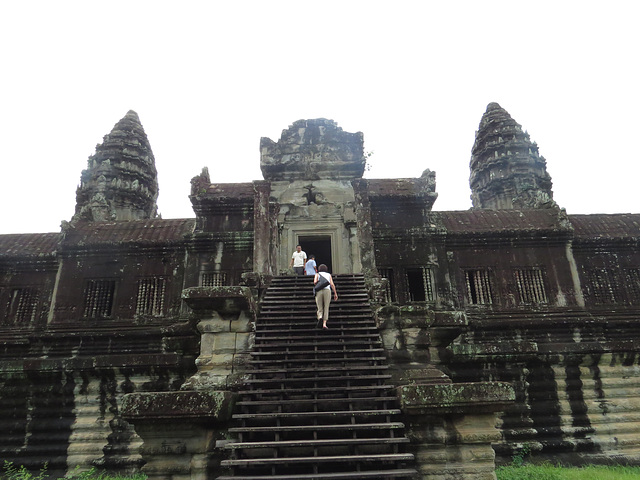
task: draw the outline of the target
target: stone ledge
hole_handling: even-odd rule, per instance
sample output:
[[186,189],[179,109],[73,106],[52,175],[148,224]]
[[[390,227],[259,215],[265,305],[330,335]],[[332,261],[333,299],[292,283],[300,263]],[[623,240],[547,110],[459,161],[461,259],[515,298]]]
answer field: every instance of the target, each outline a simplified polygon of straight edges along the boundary
[[225,286],[221,287],[190,287],[182,291],[181,297],[187,304],[191,308],[195,311],[222,311],[228,313],[235,313],[248,310],[252,312],[257,312],[256,303],[249,288],[238,286]]
[[503,410],[506,406],[515,401],[515,391],[509,383],[503,382],[479,382],[477,383],[440,384],[429,384],[407,385],[398,387],[399,400],[403,412],[410,415],[418,415],[427,414],[440,415],[446,413],[460,413],[465,414],[497,412]]
[[45,372],[102,369],[129,367],[143,368],[154,367],[177,367],[191,364],[193,356],[169,353],[161,354],[108,354],[97,356],[81,356],[69,358],[40,358],[17,360],[3,360],[0,364],[0,373],[32,372]]
[[536,354],[539,352],[538,343],[529,341],[522,341],[516,342],[503,340],[499,343],[467,344],[453,344],[448,348],[454,355],[474,357],[483,356],[488,356],[499,357],[516,354],[520,355],[527,354]]
[[231,417],[237,394],[227,391],[210,391],[206,392],[186,391],[169,392],[133,393],[124,395],[122,402],[122,414],[125,419],[134,423],[146,420],[170,419],[177,423],[190,419],[199,419],[210,422],[227,422]]
[[461,311],[436,311],[434,320],[433,325],[435,327],[446,327],[457,328],[464,327],[468,326],[469,322],[468,318],[465,312]]

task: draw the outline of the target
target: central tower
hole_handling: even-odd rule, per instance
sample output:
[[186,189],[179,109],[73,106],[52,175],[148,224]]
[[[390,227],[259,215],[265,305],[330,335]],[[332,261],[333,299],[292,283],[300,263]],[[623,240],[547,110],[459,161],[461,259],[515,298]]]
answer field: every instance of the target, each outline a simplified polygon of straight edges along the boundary
[[324,262],[333,273],[352,273],[361,271],[359,244],[356,217],[356,201],[352,181],[362,178],[365,166],[362,132],[352,133],[343,131],[334,121],[325,119],[298,120],[283,131],[280,139],[276,142],[268,138],[262,138],[260,143],[261,157],[261,168],[265,181],[270,182],[270,199],[278,206],[277,223],[278,227],[277,270],[282,270],[288,266],[291,254],[299,243],[308,255],[314,254],[319,265]]

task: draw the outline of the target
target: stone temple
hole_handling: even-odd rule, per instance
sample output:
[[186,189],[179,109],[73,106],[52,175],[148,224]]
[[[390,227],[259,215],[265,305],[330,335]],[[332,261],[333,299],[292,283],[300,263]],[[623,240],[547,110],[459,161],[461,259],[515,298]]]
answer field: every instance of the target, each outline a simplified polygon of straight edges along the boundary
[[[526,453],[531,461],[640,464],[640,214],[570,215],[554,202],[551,178],[534,142],[499,104],[491,103],[481,118],[470,158],[471,210],[432,211],[437,196],[434,171],[426,170],[417,178],[364,179],[363,133],[347,133],[329,119],[299,120],[283,131],[280,140],[260,139],[261,181],[213,184],[206,168],[190,182],[194,219],[157,218],[158,183],[153,153],[137,114],[131,110],[98,145],[79,181],[75,214],[56,233],[0,235],[0,458],[36,470],[46,462],[55,475],[93,466],[113,472],[142,471],[155,479],[371,478],[493,479],[496,465]],[[297,244],[332,271],[340,298],[331,304],[330,330],[316,329],[311,276],[294,276],[288,265]]]

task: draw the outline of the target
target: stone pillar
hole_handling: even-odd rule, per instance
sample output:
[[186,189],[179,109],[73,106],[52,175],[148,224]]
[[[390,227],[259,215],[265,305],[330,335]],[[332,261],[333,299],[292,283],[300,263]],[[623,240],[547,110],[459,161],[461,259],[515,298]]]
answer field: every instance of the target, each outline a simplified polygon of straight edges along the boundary
[[201,392],[190,392],[182,391],[128,394],[123,397],[123,417],[135,425],[135,429],[144,442],[140,453],[146,462],[141,471],[151,480],[207,480],[221,474],[220,463],[224,455],[222,448],[233,409],[235,393],[221,391]]
[[417,469],[422,479],[443,480],[496,480],[495,469],[495,453],[491,444],[500,440],[501,435],[496,426],[498,413],[515,400],[515,393],[510,384],[501,382],[453,383],[408,385],[399,387],[398,391],[401,407],[405,417],[406,433],[411,442],[407,449],[415,455]]
[[434,311],[430,306],[417,304],[400,306],[389,304],[376,308],[375,314],[386,355],[389,360],[392,383],[396,385],[410,384],[452,382],[443,372],[440,357],[442,352],[463,329],[467,323],[466,316],[461,312],[448,312]]
[[197,328],[201,335],[200,356],[196,359],[197,373],[185,382],[181,389],[186,390],[206,390],[217,389],[221,390],[234,389],[236,385],[241,384],[252,343],[257,310],[256,303],[248,287],[231,286],[233,287],[193,287],[183,290],[182,297],[199,319]]
[[356,215],[360,248],[360,256],[362,271],[366,276],[378,276],[378,273],[375,260],[375,254],[372,225],[371,212],[371,206],[368,193],[368,185],[367,180],[359,178],[352,181],[356,205]]
[[467,318],[460,312],[448,312],[436,311],[425,305],[411,305],[403,306],[387,305],[376,309],[376,317],[385,351],[390,363],[390,372],[393,384],[404,385],[398,388],[398,395],[403,413],[407,436],[411,442],[407,448],[415,457],[419,478],[433,480],[495,480],[495,454],[491,443],[500,441],[501,435],[496,426],[498,412],[515,399],[513,387],[507,383],[454,383],[440,368],[440,353],[467,324]]
[[243,381],[244,367],[249,354],[256,314],[256,304],[249,287],[194,287],[183,290],[182,297],[198,318],[197,328],[201,334],[201,346],[200,355],[196,360],[198,371],[182,385],[181,391],[126,394],[123,400],[123,417],[134,424],[135,430],[144,442],[140,452],[145,463],[142,471],[152,480],[208,480],[221,474],[220,464],[223,454],[221,447],[225,442],[236,394],[228,391]]
[[269,208],[270,204],[269,199],[271,189],[270,182],[264,181],[253,181],[255,194],[254,199],[254,234],[253,257],[253,271],[260,274],[269,275],[273,274],[272,263],[270,255],[272,234],[271,229],[271,218]]

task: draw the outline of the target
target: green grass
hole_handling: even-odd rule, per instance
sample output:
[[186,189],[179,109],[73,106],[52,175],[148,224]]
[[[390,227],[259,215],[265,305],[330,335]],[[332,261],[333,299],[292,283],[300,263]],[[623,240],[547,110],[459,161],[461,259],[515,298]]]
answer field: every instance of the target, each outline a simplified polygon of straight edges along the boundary
[[[11,462],[5,461],[0,474],[0,480],[53,480],[47,474],[47,465],[45,464],[38,473],[29,472],[24,466],[17,467]],[[108,474],[95,468],[83,471],[76,467],[76,469],[59,480],[145,480],[148,478],[143,474],[138,474],[129,476],[115,475]]]
[[533,465],[528,464],[519,466],[515,465],[496,468],[497,479],[500,480],[640,480],[640,467],[606,466],[564,467],[549,465]]
[[[496,468],[497,480],[640,480],[640,467],[608,466],[562,467],[549,464],[538,465],[524,464],[517,462],[512,465]],[[77,468],[72,472],[60,480],[146,480],[146,476],[142,474],[130,476],[110,475],[95,468],[82,472]],[[49,480],[46,473],[46,465],[37,473],[29,472],[24,466],[16,467],[11,462],[5,462],[0,476],[0,480]]]

